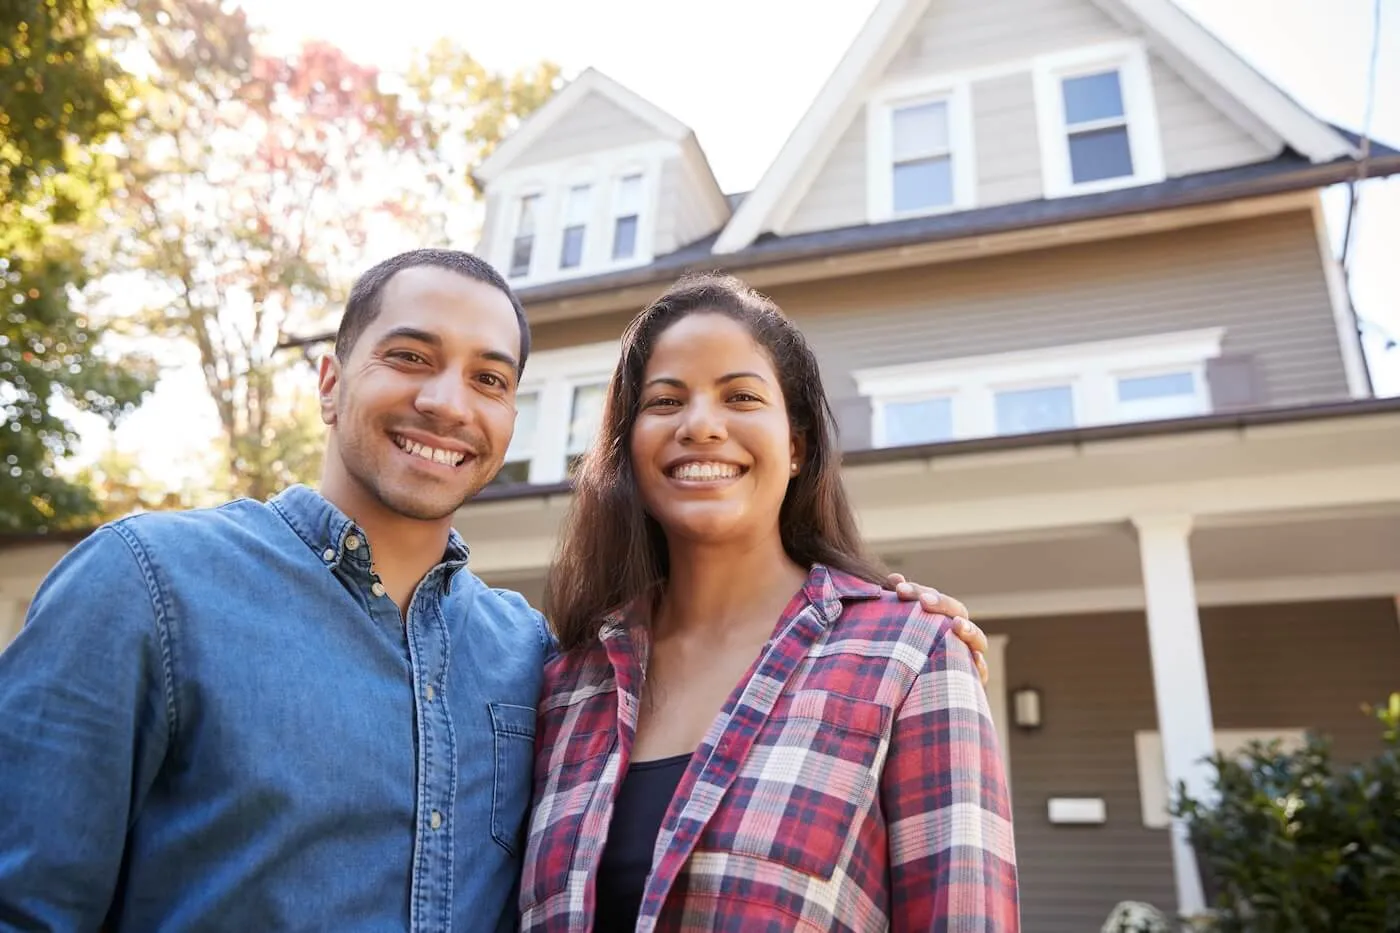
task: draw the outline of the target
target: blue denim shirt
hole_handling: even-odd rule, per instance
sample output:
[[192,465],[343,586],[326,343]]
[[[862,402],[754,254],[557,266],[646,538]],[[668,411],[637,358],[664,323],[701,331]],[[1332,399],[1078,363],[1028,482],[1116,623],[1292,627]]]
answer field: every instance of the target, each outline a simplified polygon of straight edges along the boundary
[[374,583],[369,543],[350,520],[313,491],[296,486],[266,504],[243,500],[213,510],[135,516],[103,527],[70,552],[42,585],[19,636],[0,659],[0,928],[11,929],[181,931],[323,930],[500,931],[514,928],[523,825],[531,791],[535,710],[550,640],[542,618],[516,593],[489,588],[465,568],[467,550],[455,533],[443,561],[418,586],[406,619]]

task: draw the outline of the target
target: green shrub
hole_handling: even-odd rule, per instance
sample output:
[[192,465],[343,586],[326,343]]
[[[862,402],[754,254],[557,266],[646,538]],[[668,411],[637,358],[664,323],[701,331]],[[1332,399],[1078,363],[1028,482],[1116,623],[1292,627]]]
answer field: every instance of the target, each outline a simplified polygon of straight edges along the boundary
[[1212,757],[1218,799],[1209,805],[1191,798],[1180,785],[1173,812],[1185,819],[1207,891],[1215,909],[1206,929],[1232,933],[1400,933],[1400,696],[1397,692],[1384,707],[1364,709],[1380,726],[1384,747],[1378,755],[1349,769],[1335,764],[1328,741],[1310,735],[1304,747],[1285,753],[1277,743],[1253,746],[1239,758]]

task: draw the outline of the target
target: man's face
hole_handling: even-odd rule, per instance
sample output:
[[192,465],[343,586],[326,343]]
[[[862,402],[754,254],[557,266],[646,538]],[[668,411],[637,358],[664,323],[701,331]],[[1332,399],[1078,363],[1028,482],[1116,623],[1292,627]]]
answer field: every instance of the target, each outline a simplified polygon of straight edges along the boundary
[[362,333],[346,360],[326,359],[321,370],[322,419],[332,428],[327,458],[338,458],[341,474],[356,488],[351,494],[367,495],[394,513],[417,520],[436,521],[448,517],[490,481],[500,468],[514,428],[520,329],[511,300],[497,288],[441,268],[422,265],[397,272],[383,289],[380,313]]

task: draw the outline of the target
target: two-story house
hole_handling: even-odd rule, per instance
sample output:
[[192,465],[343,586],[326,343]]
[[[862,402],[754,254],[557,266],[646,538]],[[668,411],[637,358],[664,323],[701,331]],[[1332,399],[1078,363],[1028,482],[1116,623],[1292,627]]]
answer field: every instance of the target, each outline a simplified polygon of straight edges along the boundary
[[[724,197],[689,129],[601,73],[585,71],[480,166],[488,204],[479,252],[508,274],[528,308],[536,345],[521,389],[519,427],[501,481],[460,515],[479,573],[538,597],[568,498],[568,467],[592,437],[623,325],[683,270],[725,268],[771,294],[812,339],[841,422],[846,472],[865,536],[894,569],[959,594],[992,636],[990,701],[1001,730],[1014,801],[1027,930],[1093,930],[1122,898],[1193,910],[1202,902],[1191,851],[1169,831],[1167,787],[1205,787],[1201,756],[1255,738],[1327,731],[1343,757],[1365,754],[1376,740],[1357,707],[1400,685],[1400,402],[1373,399],[1352,310],[1328,241],[1318,191],[1358,173],[1358,140],[1305,111],[1167,0],[882,0],[753,192]],[[1400,152],[1372,143],[1368,174],[1400,172]]]
[[[1202,904],[1191,851],[1170,830],[1166,790],[1178,780],[1203,789],[1202,756],[1252,738],[1326,731],[1342,758],[1371,752],[1375,735],[1357,707],[1400,685],[1400,400],[1373,399],[1352,310],[1328,242],[1318,191],[1359,174],[1358,140],[1305,111],[1167,0],[881,0],[757,187],[744,195],[722,193],[692,132],[674,118],[596,71],[583,72],[479,167],[487,203],[479,252],[511,277],[528,309],[536,345],[520,389],[517,431],[500,479],[459,514],[478,574],[538,600],[569,495],[569,464],[590,442],[625,322],[684,270],[724,268],[768,292],[800,324],[817,350],[842,429],[846,478],[866,538],[891,568],[959,595],[992,637],[990,703],[1001,734],[1014,802],[1026,929],[1043,933],[1095,930],[1119,899],[1191,911]],[[13,620],[61,544],[0,551],[0,632]],[[1373,142],[1366,173],[1400,173],[1400,153]]]

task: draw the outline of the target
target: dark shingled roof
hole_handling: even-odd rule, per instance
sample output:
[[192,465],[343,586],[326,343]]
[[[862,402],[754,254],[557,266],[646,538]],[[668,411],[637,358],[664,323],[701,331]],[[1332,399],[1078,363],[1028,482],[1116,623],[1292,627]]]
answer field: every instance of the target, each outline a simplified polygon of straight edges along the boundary
[[[740,252],[718,255],[711,252],[719,231],[657,258],[646,266],[521,288],[516,292],[524,304],[582,296],[625,287],[668,282],[688,271],[723,269],[732,272],[804,259],[852,254],[914,244],[929,243],[1083,221],[1312,189],[1358,179],[1363,168],[1357,159],[1345,158],[1317,165],[1288,149],[1274,159],[1226,169],[1171,178],[1158,183],[1078,196],[1028,201],[971,210],[783,236],[766,233]],[[1400,150],[1372,140],[1365,177],[1379,177],[1400,173]],[[283,346],[294,347],[333,339],[333,332],[287,341]],[[1333,127],[1355,145],[1360,137],[1339,127]],[[731,202],[744,195],[730,195]]]

